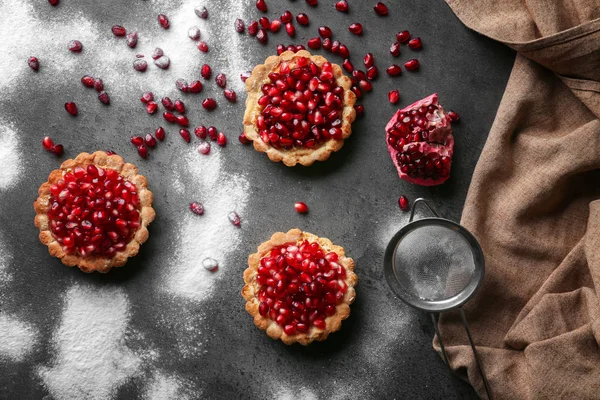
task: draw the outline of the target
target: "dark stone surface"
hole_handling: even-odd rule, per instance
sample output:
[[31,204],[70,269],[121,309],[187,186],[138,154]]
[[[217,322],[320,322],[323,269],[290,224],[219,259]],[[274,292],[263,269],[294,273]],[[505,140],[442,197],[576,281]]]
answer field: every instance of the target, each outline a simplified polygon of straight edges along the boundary
[[[353,124],[353,134],[342,150],[329,160],[309,168],[287,168],[238,143],[245,96],[235,106],[224,104],[209,116],[199,106],[199,97],[187,96],[190,120],[216,124],[229,135],[230,143],[223,153],[228,171],[246,171],[250,187],[249,204],[243,217],[242,239],[216,287],[216,294],[205,302],[196,303],[157,293],[154,284],[173,257],[171,239],[179,217],[186,211],[188,200],[170,196],[170,169],[184,145],[173,128],[171,136],[147,161],[140,160],[127,137],[156,126],[136,103],[114,102],[110,107],[95,107],[73,119],[62,110],[67,97],[83,104],[81,86],[74,84],[86,71],[85,65],[67,73],[64,85],[37,92],[30,81],[14,82],[24,89],[0,97],[0,115],[18,127],[27,162],[25,174],[16,187],[0,194],[0,223],[9,250],[15,255],[9,268],[14,280],[4,289],[0,311],[19,312],[40,330],[40,342],[30,358],[20,364],[0,360],[0,399],[39,399],[49,394],[35,372],[36,366],[52,364],[53,351],[49,338],[60,322],[63,292],[75,283],[124,287],[131,303],[131,326],[145,335],[145,342],[160,353],[160,368],[192,383],[192,388],[204,398],[270,398],[266,387],[278,381],[310,389],[322,399],[337,394],[359,398],[455,399],[477,397],[469,386],[451,375],[431,347],[433,332],[428,315],[412,310],[392,295],[382,276],[382,258],[387,239],[406,222],[407,216],[398,210],[397,199],[402,193],[413,199],[423,196],[431,199],[441,214],[453,220],[459,220],[472,173],[492,123],[514,60],[513,52],[465,28],[444,2],[390,2],[390,16],[380,19],[372,11],[373,2],[352,2],[349,15],[334,11],[333,1],[324,1],[315,9],[300,1],[269,2],[269,16],[278,15],[285,9],[305,12],[312,18],[309,28],[299,28],[294,43],[304,43],[325,22],[350,49],[355,67],[361,65],[364,52],[373,52],[381,72],[372,92],[363,98],[367,116]],[[60,162],[41,149],[40,140],[47,133],[66,146],[68,158],[84,151],[110,148],[139,166],[155,195],[156,221],[150,226],[150,240],[127,266],[105,275],[87,275],[63,266],[38,242],[32,206],[39,185]],[[255,328],[239,294],[247,255],[273,232],[297,227],[331,239],[355,258],[359,280],[357,300],[341,330],[326,341],[306,348],[274,342]],[[401,89],[401,107],[437,91],[442,105],[459,113],[462,121],[454,126],[456,149],[451,180],[439,187],[418,187],[399,180],[385,147],[384,126],[396,108],[387,102],[387,92],[393,88]],[[155,14],[177,8],[179,1],[162,8],[147,2],[64,1],[57,11],[79,10],[109,26],[117,22],[126,26],[155,24]],[[197,322],[207,342],[202,353],[192,358],[182,358],[174,345],[179,326],[157,323],[157,317],[171,312],[204,315]],[[388,51],[396,30],[407,29],[424,39],[423,51],[413,53],[403,46],[399,65],[414,54],[423,63],[420,71],[391,79],[383,71],[392,61]],[[292,43],[282,30],[266,47],[247,37],[243,39],[255,50],[247,63],[254,65],[273,52],[277,43]],[[138,398],[144,387],[144,380],[138,376],[119,389],[118,399]],[[380,332],[388,314],[406,321],[396,339]],[[213,21],[230,20],[222,29],[232,29],[234,16],[218,17],[223,2],[213,1],[208,5]],[[349,34],[346,27],[353,21],[362,21],[366,31],[361,38]],[[292,206],[296,200],[304,200],[312,211],[306,216],[296,215]],[[35,6],[41,14],[49,12],[44,1]],[[259,16],[255,9],[245,14]]]

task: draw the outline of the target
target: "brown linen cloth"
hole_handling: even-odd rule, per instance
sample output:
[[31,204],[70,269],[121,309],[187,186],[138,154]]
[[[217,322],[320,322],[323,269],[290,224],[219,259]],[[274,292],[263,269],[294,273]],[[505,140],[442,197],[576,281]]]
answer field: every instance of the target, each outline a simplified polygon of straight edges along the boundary
[[[515,64],[488,139],[475,171],[461,221],[480,241],[486,258],[486,276],[477,294],[464,308],[495,399],[600,399],[600,200],[600,117],[600,0],[446,0],[451,8],[468,27],[508,45],[518,52]],[[453,369],[472,383],[480,396],[485,397],[485,391],[457,312],[449,312],[441,318],[440,328]]]

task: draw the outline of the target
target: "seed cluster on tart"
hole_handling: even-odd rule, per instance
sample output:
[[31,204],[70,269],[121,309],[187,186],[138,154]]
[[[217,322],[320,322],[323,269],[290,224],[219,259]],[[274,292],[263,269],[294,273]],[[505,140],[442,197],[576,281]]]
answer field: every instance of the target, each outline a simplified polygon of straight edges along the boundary
[[323,57],[302,50],[297,52],[285,51],[281,55],[268,57],[264,64],[257,65],[246,82],[247,97],[244,118],[244,132],[246,137],[253,142],[255,150],[265,152],[272,161],[277,162],[282,161],[287,167],[299,164],[307,166],[328,159],[331,153],[341,149],[345,140],[352,134],[351,125],[357,115],[354,108],[357,96],[350,90],[351,80],[343,74],[340,66],[330,63]]
[[152,207],[153,195],[147,187],[147,179],[141,175],[133,164],[127,163],[118,155],[109,155],[101,150],[92,154],[82,153],[75,158],[63,162],[60,168],[51,172],[47,181],[40,186],[37,200],[33,203],[36,214],[34,222],[40,231],[39,237],[41,242],[47,246],[50,254],[60,259],[67,266],[77,266],[84,272],[108,272],[111,268],[125,265],[128,258],[134,256],[138,253],[140,245],[148,239],[149,233],[146,227],[155,219],[155,212]]
[[354,272],[354,260],[346,256],[343,248],[335,245],[328,239],[319,237],[299,229],[292,229],[286,233],[278,232],[272,235],[271,239],[259,245],[257,253],[249,255],[248,266],[244,273],[244,286],[241,293],[246,301],[246,310],[253,316],[255,325],[266,332],[273,339],[280,339],[287,344],[297,343],[307,345],[314,341],[324,341],[330,333],[340,330],[342,321],[350,316],[350,305],[355,301],[355,287],[359,279]]

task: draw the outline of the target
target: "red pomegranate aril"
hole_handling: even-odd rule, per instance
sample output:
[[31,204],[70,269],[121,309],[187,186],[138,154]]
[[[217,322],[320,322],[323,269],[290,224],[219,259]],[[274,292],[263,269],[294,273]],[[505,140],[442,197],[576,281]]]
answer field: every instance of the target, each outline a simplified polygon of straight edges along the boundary
[[325,26],[322,26],[318,28],[319,35],[324,38],[331,38],[332,36],[332,31],[329,27]]
[[111,29],[114,36],[121,37],[126,35],[126,29],[122,26],[118,25],[114,25]]
[[267,12],[268,8],[265,0],[257,0],[256,3],[256,7],[259,11],[263,12]]
[[28,61],[28,65],[32,70],[37,71],[39,70],[39,60],[35,57],[31,56],[33,57],[29,57]]
[[217,103],[214,99],[210,98],[207,98],[203,100],[202,103],[203,108],[207,110],[207,111],[211,111],[215,109],[217,105]]
[[131,139],[130,138],[132,144],[137,147],[138,146],[142,145],[144,142],[144,138],[140,136],[132,136]]
[[245,30],[245,24],[243,20],[239,18],[237,18],[234,23],[234,25],[236,32],[241,33],[243,33]]
[[57,156],[62,156],[64,152],[64,148],[63,145],[59,144],[55,145],[54,145],[50,151],[56,155]]
[[362,35],[363,31],[363,27],[362,24],[358,23],[352,23],[349,27],[349,31],[352,33],[356,35]]
[[206,155],[208,155],[210,152],[211,146],[209,142],[204,142],[199,145],[198,150],[201,154]]
[[419,69],[420,65],[419,61],[416,59],[412,59],[405,62],[404,67],[405,65],[406,70],[410,71],[414,71]]
[[339,49],[341,45],[341,44],[338,40],[334,40],[332,43],[331,50],[332,53],[337,54],[339,53]]
[[279,44],[279,46],[278,44],[276,48],[277,52],[277,55],[281,55],[285,50],[286,52],[286,49],[284,45],[283,44]]
[[57,6],[59,4],[59,0],[48,0],[49,4],[53,6]]
[[199,215],[203,215],[205,210],[204,209],[203,204],[197,201],[193,201],[195,202],[191,202],[189,206],[190,210],[195,214]]
[[401,195],[399,198],[398,203],[401,210],[407,212],[405,211],[409,211],[410,207],[408,198],[404,195]]
[[375,66],[369,67],[366,73],[368,79],[372,81],[373,80],[375,80],[378,76],[378,68]]
[[177,79],[175,83],[177,89],[182,92],[186,94],[189,90],[189,86],[186,80],[182,79]]
[[398,57],[400,54],[400,43],[394,41],[390,47],[390,54],[394,57]]
[[303,13],[299,13],[296,17],[296,21],[301,25],[306,26],[309,24],[309,18],[307,14]]
[[400,95],[398,90],[394,89],[394,90],[389,91],[388,96],[389,103],[396,104],[399,100]]
[[185,105],[182,100],[178,99],[174,102],[174,107],[176,111],[180,113],[184,113],[186,112]]
[[357,98],[358,99],[362,98],[362,94],[363,95],[362,91],[359,87],[355,86],[353,86],[352,85],[351,90],[355,95]]
[[455,122],[459,121],[460,117],[459,116],[455,111],[451,110],[450,109],[447,113],[448,117],[450,118],[451,122]]
[[217,138],[217,144],[222,147],[224,147],[227,143],[227,139],[224,133],[223,132],[219,132]]
[[165,136],[165,132],[164,128],[160,127],[158,127],[155,131],[155,135],[158,140],[164,140]]
[[137,147],[138,154],[143,158],[146,159],[148,154],[148,151],[146,145],[143,144]]
[[310,6],[314,7],[318,5],[318,0],[306,0],[306,3]]
[[204,79],[208,79],[211,77],[212,71],[211,67],[207,64],[204,64],[201,69],[201,75]]
[[94,81],[94,89],[98,92],[102,92],[104,89],[104,87],[102,79],[98,78],[95,78]]
[[374,7],[374,9],[377,14],[381,16],[385,16],[388,15],[388,8],[384,3],[380,2],[378,2]]
[[198,46],[197,46],[200,51],[206,53],[209,51],[209,48],[207,43],[203,41],[202,41],[198,43]]
[[329,38],[324,38],[322,42],[322,47],[326,50],[331,50],[332,46],[332,40]]
[[152,101],[151,101],[146,104],[146,110],[148,114],[153,114],[157,112],[158,108],[158,104]]
[[262,28],[260,28],[256,36],[257,40],[262,44],[266,44],[268,41],[268,34],[266,30]]
[[282,24],[280,20],[274,20],[272,21],[271,22],[269,28],[270,31],[274,33],[278,32],[280,29]]
[[158,21],[161,27],[165,29],[168,29],[170,25],[169,22],[169,20],[167,16],[163,14],[159,14],[157,18]]
[[176,119],[177,124],[183,127],[188,127],[189,125],[189,120],[186,116],[182,115],[178,115],[177,114]]
[[296,212],[303,214],[308,212],[309,210],[307,205],[303,202],[296,202],[294,205]]
[[225,89],[223,93],[224,93],[224,96],[229,102],[234,103],[237,101],[237,97],[236,92],[230,89]]
[[217,128],[213,126],[209,126],[207,130],[208,135],[211,139],[212,140],[217,140],[218,134]]
[[197,16],[202,19],[207,19],[208,17],[208,12],[206,8],[207,7],[199,6],[198,6],[194,8],[194,11]]
[[207,258],[203,260],[203,267],[207,270],[211,272],[216,272],[218,269],[218,262],[215,260],[211,258]]
[[401,67],[395,64],[393,64],[386,69],[387,74],[391,76],[397,76],[401,74],[402,72],[402,71]]
[[315,37],[308,40],[307,44],[310,49],[317,49],[321,48],[322,41],[320,37]]
[[264,16],[259,19],[259,24],[260,24],[262,28],[266,29],[270,29],[270,21],[268,17],[264,17]]
[[245,145],[250,143],[250,140],[246,137],[245,133],[241,133],[238,137],[239,142]]
[[81,82],[85,87],[92,88],[94,87],[95,80],[93,77],[86,75],[81,78]]
[[131,48],[135,48],[137,44],[138,39],[138,35],[137,32],[130,32],[126,37],[126,42],[127,46]]
[[70,114],[74,116],[75,116],[78,114],[78,110],[76,104],[73,102],[66,102],[64,106],[65,106],[65,110]]
[[81,42],[77,40],[71,40],[68,45],[68,49],[72,52],[81,52],[82,48],[83,47]]
[[218,86],[225,89],[227,81],[226,79],[226,75],[222,73],[220,73],[215,77],[215,81]]
[[410,38],[410,32],[406,30],[402,31],[401,31],[396,34],[396,39],[399,43],[403,43],[407,42]]
[[202,83],[198,80],[193,80],[195,81],[192,81],[188,88],[188,91],[191,93],[198,93],[202,92],[203,88],[203,87]]
[[364,58],[363,61],[364,64],[367,69],[372,67],[374,64],[374,57],[372,53],[367,53]]
[[354,107],[357,117],[362,117],[364,114],[364,106],[362,105],[355,105]]
[[163,69],[168,69],[170,65],[170,59],[166,56],[162,56],[156,59],[155,59],[154,63],[158,68]]
[[180,131],[179,132],[181,137],[188,143],[190,143],[191,140],[191,136],[189,130],[185,129],[180,129]]
[[363,80],[367,79],[367,76],[365,72],[361,70],[356,70],[352,71],[352,76],[357,79],[359,80]]
[[349,59],[345,59],[342,64],[342,66],[348,73],[352,73],[352,72],[354,69],[354,67]]
[[340,11],[341,12],[348,12],[349,8],[348,2],[345,0],[339,0],[335,5],[336,10]]
[[157,140],[149,133],[145,135],[144,141],[145,143],[148,147],[153,148],[157,145]]
[[167,111],[163,113],[163,118],[168,122],[169,122],[173,123],[177,121],[177,117],[172,113]]
[[292,324],[286,324],[283,329],[285,334],[289,336],[292,336],[296,334],[297,332],[296,325]]
[[415,37],[408,42],[408,47],[414,50],[416,50],[421,49],[422,45],[422,41],[420,37]]
[[365,80],[360,80],[359,83],[360,88],[364,91],[368,91],[367,92],[372,90],[372,85],[369,81]]
[[194,131],[195,135],[200,139],[206,139],[207,135],[207,128],[204,126],[199,126],[194,129]]
[[201,32],[200,30],[197,26],[193,26],[188,29],[188,36],[190,39],[195,41],[200,39],[201,35]]
[[170,111],[174,110],[174,104],[170,98],[168,97],[163,97],[161,101],[162,104],[165,108],[166,109]]
[[51,151],[54,146],[54,142],[53,141],[49,136],[45,136],[42,141],[42,144],[44,148],[48,151]]
[[237,212],[233,211],[228,214],[228,218],[231,223],[235,226],[239,227],[241,224],[241,220]]
[[154,97],[152,92],[144,92],[141,97],[140,100],[142,103],[147,103],[154,100]]
[[248,29],[248,34],[252,36],[256,36],[258,32],[259,28],[259,24],[257,21],[253,21],[249,24]]
[[288,23],[286,23],[285,26],[286,33],[287,33],[289,37],[294,37],[295,35],[295,29],[294,25],[290,22]]
[[155,48],[154,52],[153,50],[152,58],[155,60],[156,60],[163,56],[164,54],[162,49],[160,48]]
[[141,72],[145,72],[147,68],[148,65],[146,61],[142,59],[135,59],[133,63],[133,67],[136,71]]

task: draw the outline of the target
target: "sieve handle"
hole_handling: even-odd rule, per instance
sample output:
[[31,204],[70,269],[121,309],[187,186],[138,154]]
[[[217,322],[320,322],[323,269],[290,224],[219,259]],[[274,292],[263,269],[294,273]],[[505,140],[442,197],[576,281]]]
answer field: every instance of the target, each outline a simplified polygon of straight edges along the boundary
[[435,217],[440,218],[439,214],[434,210],[426,199],[422,198],[417,198],[413,203],[413,204],[409,220],[409,222],[413,222],[416,208],[419,203],[423,203],[434,215]]

